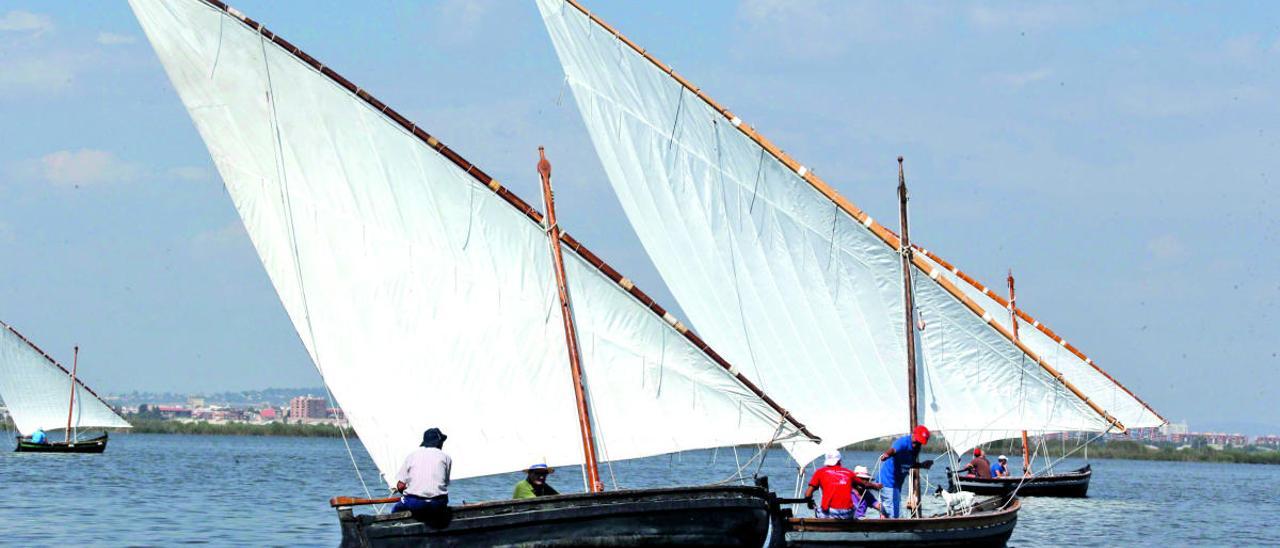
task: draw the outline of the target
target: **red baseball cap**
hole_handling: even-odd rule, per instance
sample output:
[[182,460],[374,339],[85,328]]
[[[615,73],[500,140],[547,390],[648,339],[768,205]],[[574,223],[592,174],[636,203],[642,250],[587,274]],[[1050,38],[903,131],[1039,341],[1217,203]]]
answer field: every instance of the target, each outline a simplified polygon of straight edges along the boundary
[[979,448],[974,448],[973,453],[974,457],[980,456],[983,454],[982,450]]
[[926,445],[930,437],[930,432],[928,428],[923,425],[918,425],[914,430],[912,434],[912,441],[920,443],[922,445]]

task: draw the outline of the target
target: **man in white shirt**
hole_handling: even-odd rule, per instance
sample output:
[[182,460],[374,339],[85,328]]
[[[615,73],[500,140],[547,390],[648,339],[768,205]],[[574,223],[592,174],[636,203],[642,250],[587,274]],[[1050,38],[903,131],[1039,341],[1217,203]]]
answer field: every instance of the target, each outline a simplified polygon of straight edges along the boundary
[[416,517],[423,518],[446,513],[448,508],[448,487],[451,468],[451,458],[441,450],[447,436],[437,428],[431,428],[424,432],[421,446],[408,455],[398,473],[396,491],[403,494],[401,501],[394,506],[393,512],[408,511],[413,512]]

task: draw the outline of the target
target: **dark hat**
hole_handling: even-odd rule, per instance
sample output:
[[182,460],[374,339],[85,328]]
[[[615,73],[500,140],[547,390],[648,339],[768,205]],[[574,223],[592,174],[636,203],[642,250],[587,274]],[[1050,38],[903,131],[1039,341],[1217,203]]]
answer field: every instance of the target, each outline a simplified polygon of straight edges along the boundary
[[424,432],[421,446],[426,447],[430,447],[441,448],[447,437],[439,428],[432,427]]

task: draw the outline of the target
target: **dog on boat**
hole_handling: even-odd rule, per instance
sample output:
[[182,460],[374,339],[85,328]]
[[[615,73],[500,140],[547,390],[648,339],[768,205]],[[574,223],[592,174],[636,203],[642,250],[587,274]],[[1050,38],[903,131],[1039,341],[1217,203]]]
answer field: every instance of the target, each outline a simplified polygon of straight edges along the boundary
[[967,515],[972,512],[973,508],[975,495],[971,492],[966,492],[962,491],[953,493],[945,490],[942,486],[938,486],[935,495],[942,498],[946,505],[946,512],[948,516],[963,515]]

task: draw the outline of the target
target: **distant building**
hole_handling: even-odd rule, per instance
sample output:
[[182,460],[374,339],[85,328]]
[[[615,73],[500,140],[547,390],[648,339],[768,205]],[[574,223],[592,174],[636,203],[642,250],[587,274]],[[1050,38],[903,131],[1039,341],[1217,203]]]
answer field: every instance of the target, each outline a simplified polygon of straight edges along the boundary
[[262,409],[259,413],[261,420],[266,421],[273,421],[279,419],[277,411],[273,408],[267,407],[269,408]]
[[293,398],[290,402],[289,417],[294,420],[321,419],[327,418],[328,413],[326,399],[307,395]]
[[206,407],[206,404],[204,397],[199,397],[192,396],[187,399],[188,406],[194,409]]

